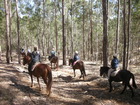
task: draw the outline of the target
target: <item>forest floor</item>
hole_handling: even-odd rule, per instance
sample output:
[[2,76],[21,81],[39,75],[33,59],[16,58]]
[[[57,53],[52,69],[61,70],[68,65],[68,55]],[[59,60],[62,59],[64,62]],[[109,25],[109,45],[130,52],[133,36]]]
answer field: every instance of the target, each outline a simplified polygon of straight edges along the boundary
[[[30,87],[30,78],[27,70],[27,66],[23,66],[21,63],[21,65],[16,62],[7,65],[4,60],[0,62],[0,105],[140,105],[140,65],[131,65],[130,67],[130,71],[135,75],[135,79],[138,87],[138,89],[134,89],[135,94],[135,98],[131,98],[131,93],[129,89],[128,89],[123,93],[125,94],[120,95],[121,90],[122,91],[123,87],[122,83],[118,83],[114,82],[113,83],[114,90],[110,93],[108,92],[109,88],[109,85],[107,79],[99,76],[99,69],[101,65],[90,61],[84,61],[87,75],[84,81],[81,77],[81,79],[79,79],[80,74],[80,70],[76,70],[76,77],[73,77],[73,71],[71,67],[67,65],[66,66],[62,66],[62,62],[60,62],[59,70],[52,69],[53,80],[52,91],[52,92],[49,98],[46,94],[45,85],[41,78],[40,81],[42,89],[43,90],[39,91],[38,86],[36,79],[35,77],[34,80],[34,87]],[[49,64],[49,61],[44,62]]]

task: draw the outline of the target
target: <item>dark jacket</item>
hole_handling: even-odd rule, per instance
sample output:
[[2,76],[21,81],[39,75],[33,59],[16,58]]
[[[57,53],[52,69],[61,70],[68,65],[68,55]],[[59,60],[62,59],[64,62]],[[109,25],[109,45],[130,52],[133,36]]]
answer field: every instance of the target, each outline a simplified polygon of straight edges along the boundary
[[116,69],[117,68],[119,64],[119,61],[115,56],[111,62],[111,67],[112,69]]

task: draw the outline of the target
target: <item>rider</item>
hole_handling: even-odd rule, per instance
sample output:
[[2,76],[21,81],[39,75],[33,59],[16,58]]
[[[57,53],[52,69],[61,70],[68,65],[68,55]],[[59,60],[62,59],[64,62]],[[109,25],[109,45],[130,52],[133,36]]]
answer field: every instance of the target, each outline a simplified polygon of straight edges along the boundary
[[51,58],[52,58],[56,56],[56,53],[54,48],[52,48],[51,54]]
[[34,47],[34,50],[31,54],[31,61],[28,68],[30,70],[32,70],[34,65],[36,65],[34,64],[40,62],[40,55],[38,51],[37,52],[37,47]]
[[74,58],[73,57],[74,61],[74,62],[78,60],[80,60],[80,58],[78,54],[78,51],[75,51]]
[[30,56],[31,56],[31,50],[29,48],[27,51],[27,55]]
[[113,55],[113,58],[111,62],[111,68],[115,70],[116,70],[119,64],[119,59],[118,61],[117,55]]

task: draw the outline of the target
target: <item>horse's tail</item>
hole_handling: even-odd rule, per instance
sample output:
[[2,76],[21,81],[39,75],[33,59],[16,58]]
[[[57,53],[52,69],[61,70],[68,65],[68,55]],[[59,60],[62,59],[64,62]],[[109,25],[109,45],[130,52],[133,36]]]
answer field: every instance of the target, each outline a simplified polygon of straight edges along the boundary
[[137,88],[137,86],[135,82],[135,78],[133,74],[131,73],[132,82],[132,86],[135,88]]
[[49,96],[51,92],[52,82],[52,73],[51,69],[48,69],[48,81],[47,86],[48,96]]

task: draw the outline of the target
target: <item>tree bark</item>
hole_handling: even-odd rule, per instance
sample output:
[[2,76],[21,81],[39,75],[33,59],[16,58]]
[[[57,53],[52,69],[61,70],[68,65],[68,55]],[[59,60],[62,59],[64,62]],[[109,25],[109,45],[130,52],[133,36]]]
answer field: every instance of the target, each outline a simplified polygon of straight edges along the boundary
[[117,24],[116,37],[116,45],[115,52],[117,55],[118,51],[119,41],[119,31],[120,27],[119,29],[120,23],[120,0],[118,0],[118,9],[117,13],[118,15],[117,20]]
[[55,1],[55,8],[54,6],[55,10],[55,30],[56,42],[56,52],[58,52],[58,41],[57,43],[58,39],[58,35],[57,22],[57,16],[56,15],[57,11],[56,7],[57,5],[56,4],[56,0]]
[[5,4],[5,12],[6,16],[5,14],[6,18],[6,61],[9,65],[10,61],[9,57],[10,59],[10,52],[9,54],[10,50],[9,37],[10,30],[9,27],[10,22],[9,21],[9,14],[8,1],[6,0],[4,0]]
[[64,24],[65,26],[64,21],[64,0],[62,0],[62,29],[63,43],[63,65],[66,65],[66,38]]
[[129,52],[130,46],[130,30],[131,20],[130,22],[131,18],[131,2],[132,1],[128,0],[128,27],[127,31],[128,35],[128,42],[126,43],[128,43],[127,47],[127,51],[126,62],[126,69],[129,68],[129,54],[130,50]]
[[107,14],[108,16],[107,9],[107,0],[102,0],[103,16],[103,66],[108,66],[108,34],[107,30],[108,26],[108,21],[107,23],[108,19]]
[[123,52],[123,69],[126,69],[126,0],[124,0],[123,13],[123,29],[124,35],[124,39]]
[[20,25],[19,21],[18,10],[18,0],[16,0],[16,9],[17,21],[17,30],[18,42],[18,63],[20,64],[21,63],[20,56],[20,32],[19,34],[20,30],[19,23]]
[[85,10],[84,4],[84,0],[83,3],[83,59],[85,59],[85,15],[84,17],[85,13],[85,11],[84,8]]

